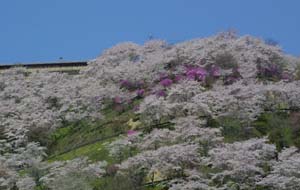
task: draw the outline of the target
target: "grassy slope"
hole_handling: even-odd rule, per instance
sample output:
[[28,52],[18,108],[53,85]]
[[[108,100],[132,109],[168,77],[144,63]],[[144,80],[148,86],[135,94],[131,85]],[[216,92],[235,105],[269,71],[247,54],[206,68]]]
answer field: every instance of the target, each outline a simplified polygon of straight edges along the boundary
[[129,119],[137,116],[130,110],[124,112],[120,114],[112,109],[106,109],[105,112],[105,118],[102,120],[92,122],[86,120],[82,120],[70,123],[65,123],[63,127],[60,128],[53,133],[51,137],[52,141],[49,147],[48,158],[49,161],[62,160],[66,160],[73,159],[77,157],[86,156],[95,161],[99,160],[103,160],[112,161],[108,154],[108,150],[104,146],[109,143],[118,138],[118,135],[125,134],[129,127],[127,123]]
[[[80,157],[88,157],[91,161],[95,161],[106,160],[110,165],[118,162],[109,155],[109,151],[106,146],[109,143],[121,137],[130,127],[127,123],[131,118],[135,120],[138,116],[131,110],[127,110],[121,113],[117,112],[110,108],[103,110],[105,118],[102,120],[92,122],[86,120],[82,120],[70,123],[64,123],[64,126],[56,130],[52,135],[48,153],[48,157],[47,161],[51,162],[56,161],[61,161],[74,159]],[[158,185],[154,186],[145,187],[145,190],[161,190],[164,188]],[[105,178],[101,178],[98,182],[97,186],[103,184],[102,180],[106,180]]]

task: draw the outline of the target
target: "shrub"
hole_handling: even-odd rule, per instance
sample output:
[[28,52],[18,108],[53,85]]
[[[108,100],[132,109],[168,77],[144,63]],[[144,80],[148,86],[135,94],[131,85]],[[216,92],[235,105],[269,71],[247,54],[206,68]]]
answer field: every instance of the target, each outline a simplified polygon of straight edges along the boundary
[[283,72],[283,68],[279,65],[277,65],[273,63],[268,63],[270,64],[264,65],[258,64],[257,68],[258,72],[257,75],[259,79],[266,80],[279,81],[281,79]]
[[88,177],[90,176],[86,176],[86,174],[81,173],[77,172],[79,173],[66,173],[66,174],[55,179],[51,184],[50,189],[61,190],[72,190],[76,189],[81,190],[92,190],[92,186],[91,181],[93,180]]
[[5,89],[6,85],[4,82],[0,81],[0,91],[3,91]]
[[293,143],[299,150],[300,148],[300,112],[292,112],[290,115],[290,119],[292,130],[292,135]]
[[203,141],[199,141],[199,147],[200,145],[199,151],[201,156],[207,157],[208,155],[209,149],[211,145],[209,144],[211,144],[209,140],[201,140]]
[[146,87],[145,86],[145,82],[143,81],[132,81],[124,79],[120,81],[120,87],[126,89],[130,91],[138,90],[138,89]]
[[135,54],[137,53],[132,52],[130,53],[129,53],[128,57],[129,55],[129,61],[136,62],[138,62],[140,59],[140,55]]
[[60,103],[58,98],[56,97],[51,97],[51,96],[47,98],[46,101],[46,105],[47,103],[49,107],[47,108],[49,109],[54,108],[58,109],[61,108],[62,105]]
[[230,53],[229,52],[225,52],[221,54],[218,54],[215,58],[215,64],[223,69],[229,69],[236,68],[238,65],[237,61],[234,56]]
[[271,131],[269,135],[269,140],[276,145],[277,150],[280,151],[284,148],[289,147],[291,144],[292,146],[292,133],[290,129],[286,126],[276,126],[276,128]]
[[205,68],[199,67],[187,67],[186,73],[185,73],[188,79],[202,81],[206,80],[205,79],[208,75],[208,73]]
[[295,78],[296,80],[300,80],[300,63],[299,62],[296,69],[296,73],[295,76],[296,74]]
[[241,79],[242,77],[238,70],[238,68],[233,68],[232,71],[233,72],[229,74],[224,77],[224,85],[230,85],[237,81]]
[[99,180],[98,184],[95,184],[94,189],[95,190],[141,190],[144,188],[135,186],[135,185],[128,176],[120,175],[115,175],[117,176],[109,177],[104,177],[103,179]]
[[256,130],[260,132],[263,135],[268,135],[270,142],[275,144],[277,149],[277,150],[281,151],[283,148],[288,147],[292,145],[294,140],[293,139],[292,124],[289,119],[289,115],[287,113],[281,112],[276,112],[274,113],[265,113],[260,116],[253,124]]
[[260,136],[259,135],[256,130],[252,127],[246,122],[234,117],[230,116],[224,116],[215,120],[211,119],[209,121],[208,125],[211,127],[221,127],[222,129],[222,134],[224,137],[225,142],[229,142],[229,143],[237,141],[246,140],[250,138],[256,137]]
[[114,141],[108,145],[109,152],[110,156],[114,158],[118,163],[122,163],[121,162],[129,157],[130,157],[136,152],[135,147],[131,146],[131,142],[130,142],[126,139],[119,139],[115,141]]
[[35,183],[40,190],[45,190],[46,188],[41,182],[40,180],[42,176],[43,177],[46,173],[46,170],[44,170],[36,166],[33,166],[27,169],[26,170],[26,171],[30,177],[32,177]]
[[106,175],[109,176],[115,176],[115,175],[117,172],[119,168],[117,168],[119,167],[114,164],[111,165],[107,166],[106,169]]
[[39,142],[41,146],[43,146],[48,147],[51,143],[51,137],[50,133],[51,133],[49,129],[41,127],[32,127],[34,128],[30,128],[30,129],[27,133],[28,141],[31,142]]
[[287,79],[291,80],[293,78],[290,73],[284,71],[285,68],[288,64],[287,60],[282,57],[278,56],[274,56],[270,58],[270,62],[266,64],[261,62],[262,61],[258,60],[257,65],[257,77],[260,79],[265,80],[278,81],[283,79],[287,80]]
[[144,169],[140,168],[132,168],[127,170],[123,170],[122,173],[121,173],[114,175],[109,175],[97,181],[97,182],[94,187],[95,190],[121,190],[119,189],[126,190],[145,190],[144,185],[144,180],[146,176]]
[[4,126],[1,126],[0,124],[0,140],[6,139],[5,130],[4,131]]
[[165,80],[164,78],[161,82],[160,80],[160,85],[161,85],[166,88],[167,87],[171,86],[173,82],[171,79],[167,78]]

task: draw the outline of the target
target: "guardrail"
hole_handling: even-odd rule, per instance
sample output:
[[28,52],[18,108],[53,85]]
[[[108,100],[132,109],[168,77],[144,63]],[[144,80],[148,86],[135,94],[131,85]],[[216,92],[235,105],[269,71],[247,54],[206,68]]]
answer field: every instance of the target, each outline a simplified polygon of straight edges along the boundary
[[74,61],[70,62],[56,62],[38,63],[20,64],[10,64],[0,65],[0,71],[1,71],[17,67],[22,67],[28,69],[29,72],[32,72],[42,70],[46,70],[50,72],[74,72],[78,71],[84,67],[86,67],[88,62],[86,61]]

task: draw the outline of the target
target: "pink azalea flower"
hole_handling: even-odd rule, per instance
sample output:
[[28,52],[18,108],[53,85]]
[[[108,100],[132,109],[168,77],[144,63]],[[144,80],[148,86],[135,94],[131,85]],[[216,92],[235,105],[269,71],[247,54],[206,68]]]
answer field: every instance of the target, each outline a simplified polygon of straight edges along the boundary
[[291,74],[287,72],[283,72],[281,76],[281,79],[289,81],[293,80],[292,79],[292,75]]
[[162,79],[164,80],[160,81],[160,84],[164,87],[168,87],[172,85],[173,83],[174,82],[170,79],[166,78],[167,79]]
[[128,80],[121,80],[120,83],[121,87],[128,88],[132,85],[131,84]]
[[142,97],[143,97],[143,96],[145,92],[145,90],[144,89],[140,89],[136,91],[137,96]]
[[159,90],[156,92],[156,96],[159,97],[165,97],[167,95],[165,91],[163,90]]
[[168,74],[166,73],[160,73],[159,75],[159,79],[160,81],[167,78],[168,76]]
[[128,130],[127,133],[128,136],[136,134],[137,132],[133,130]]
[[113,101],[115,102],[113,103],[120,104],[122,103],[121,97],[117,96],[116,96]]
[[205,69],[200,67],[193,68],[189,67],[191,68],[187,68],[186,74],[188,79],[195,80],[199,79],[199,80],[203,81],[208,74],[206,70]]
[[215,77],[219,77],[221,75],[220,68],[217,66],[212,66],[210,70],[210,72],[211,76]]
[[182,75],[176,75],[174,81],[174,82],[178,82],[184,78],[184,76]]

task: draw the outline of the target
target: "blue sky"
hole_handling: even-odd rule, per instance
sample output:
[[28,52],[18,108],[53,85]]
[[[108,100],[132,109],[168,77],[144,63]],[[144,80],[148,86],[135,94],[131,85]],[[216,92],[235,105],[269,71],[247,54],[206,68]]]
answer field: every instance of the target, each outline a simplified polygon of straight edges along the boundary
[[249,34],[264,38],[272,38],[279,42],[287,53],[299,56],[300,52],[300,0],[147,0],[28,0],[0,0],[0,64],[11,63],[57,61],[61,56],[65,60],[85,60],[97,57],[103,50],[123,41],[132,41],[140,44],[146,41],[150,35],[173,43],[194,38],[205,37],[234,27],[240,35]]

